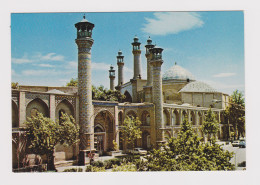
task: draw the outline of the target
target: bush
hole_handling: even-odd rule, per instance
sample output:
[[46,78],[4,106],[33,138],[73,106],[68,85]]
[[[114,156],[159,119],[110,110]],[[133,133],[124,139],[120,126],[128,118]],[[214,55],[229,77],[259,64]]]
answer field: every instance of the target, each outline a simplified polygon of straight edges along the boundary
[[131,163],[125,163],[120,166],[114,165],[113,166],[112,172],[113,171],[114,172],[118,172],[122,171],[126,172],[133,171],[137,171],[137,169],[135,165]]
[[62,172],[83,172],[83,169],[81,168],[69,168],[71,169],[66,169]]
[[105,167],[98,167],[89,165],[87,166],[86,167],[85,172],[105,172]]
[[104,167],[104,163],[101,161],[94,161],[94,163],[93,161],[91,165],[97,167]]
[[246,161],[244,161],[240,163],[239,162],[238,167],[246,167]]
[[105,169],[109,169],[112,168],[113,164],[114,165],[120,166],[121,165],[121,161],[123,160],[116,158],[112,158],[114,159],[106,160],[104,163],[104,165]]

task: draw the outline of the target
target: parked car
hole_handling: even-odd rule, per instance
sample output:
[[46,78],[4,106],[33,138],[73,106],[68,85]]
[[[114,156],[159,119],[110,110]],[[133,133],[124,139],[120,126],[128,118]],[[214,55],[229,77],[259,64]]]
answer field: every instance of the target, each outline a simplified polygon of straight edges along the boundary
[[239,141],[233,141],[232,144],[233,147],[238,147],[239,145]]
[[238,148],[246,148],[246,142],[244,141],[240,141],[238,146],[240,147]]
[[132,150],[133,155],[134,154],[145,155],[147,154],[147,151],[141,148],[134,148],[134,150]]

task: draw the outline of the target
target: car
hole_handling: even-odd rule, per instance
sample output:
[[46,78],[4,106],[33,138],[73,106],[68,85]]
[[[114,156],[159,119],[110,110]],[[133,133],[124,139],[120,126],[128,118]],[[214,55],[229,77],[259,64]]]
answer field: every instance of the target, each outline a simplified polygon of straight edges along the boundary
[[240,147],[238,148],[246,148],[246,142],[244,141],[240,141],[238,146]]
[[141,148],[134,148],[134,150],[132,150],[133,155],[134,154],[145,155],[147,154],[147,151]]
[[238,147],[239,145],[239,141],[233,141],[232,144],[233,147]]

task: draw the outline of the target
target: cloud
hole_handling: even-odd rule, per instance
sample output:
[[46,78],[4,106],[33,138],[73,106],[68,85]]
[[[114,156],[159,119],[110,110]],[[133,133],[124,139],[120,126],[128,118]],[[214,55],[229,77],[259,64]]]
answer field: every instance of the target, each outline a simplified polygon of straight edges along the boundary
[[55,53],[49,53],[45,55],[43,55],[40,53],[34,57],[38,58],[38,60],[45,61],[64,61],[64,56],[62,55],[58,55]]
[[[58,55],[55,53],[49,53],[45,55],[40,54],[42,53],[38,53],[34,55],[30,55],[30,56],[29,58],[27,54],[26,54],[21,58],[12,58],[12,63],[19,64],[30,63],[44,61],[64,61],[64,58],[66,58],[62,55]],[[41,66],[43,67],[47,67],[47,66],[46,64],[45,66]],[[49,68],[50,66],[50,65],[48,66]]]
[[15,72],[16,71],[12,69],[11,71],[11,75],[13,76],[17,76],[19,75]]
[[180,32],[196,28],[202,27],[204,23],[201,19],[201,17],[198,13],[190,12],[158,12],[154,13],[155,18],[145,18],[146,22],[141,30],[146,33],[153,35],[159,35],[176,34]]
[[11,61],[12,59],[12,63],[19,64],[28,63],[32,63],[33,61],[33,60],[26,58],[12,58]]
[[52,68],[56,66],[48,64],[47,64],[39,64],[36,66],[43,67]]
[[49,75],[48,76],[56,73],[55,72],[54,70],[25,70],[21,72],[23,73],[22,74],[26,76],[42,76],[47,75],[45,76]]
[[228,77],[234,76],[237,74],[235,73],[221,73],[213,75],[213,77],[219,78]]

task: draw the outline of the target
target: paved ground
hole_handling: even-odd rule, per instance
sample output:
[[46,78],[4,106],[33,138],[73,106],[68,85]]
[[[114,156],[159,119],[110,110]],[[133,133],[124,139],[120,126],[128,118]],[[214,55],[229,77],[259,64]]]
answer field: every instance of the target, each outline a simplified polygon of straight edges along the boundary
[[235,153],[233,159],[232,157],[231,162],[233,165],[234,163],[237,168],[237,170],[242,170],[245,168],[243,167],[237,167],[238,164],[244,161],[246,161],[246,148],[232,147],[232,145],[227,145],[229,146],[225,146],[222,148],[231,152],[234,152]]

